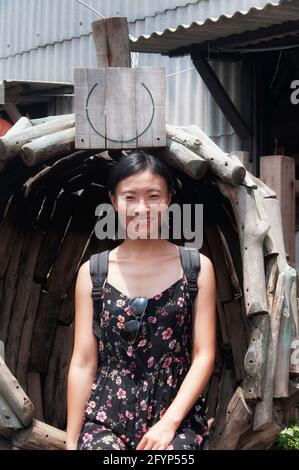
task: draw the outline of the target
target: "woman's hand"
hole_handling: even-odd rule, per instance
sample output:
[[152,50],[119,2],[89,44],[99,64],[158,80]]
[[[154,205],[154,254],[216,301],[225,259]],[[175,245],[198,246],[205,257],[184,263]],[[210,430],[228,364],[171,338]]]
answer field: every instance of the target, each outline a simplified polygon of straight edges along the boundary
[[169,445],[174,438],[177,427],[178,426],[170,422],[165,419],[161,418],[158,422],[153,425],[144,435],[138,444],[135,450],[165,450]]

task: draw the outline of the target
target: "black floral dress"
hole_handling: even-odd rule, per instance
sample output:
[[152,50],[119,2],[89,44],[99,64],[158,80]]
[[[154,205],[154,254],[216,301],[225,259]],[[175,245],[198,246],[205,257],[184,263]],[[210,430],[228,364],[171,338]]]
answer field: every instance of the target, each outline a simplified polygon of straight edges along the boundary
[[[147,309],[142,319],[136,341],[132,344],[127,344],[118,334],[126,320],[132,318],[129,306],[130,298],[106,281],[102,293],[102,310],[99,314],[98,319],[100,326],[101,336],[98,341],[99,367],[88,398],[85,403],[83,421],[77,444],[77,450],[134,450],[143,436],[162,416],[175,397],[181,384],[191,365],[191,333],[192,307],[187,280],[184,276],[168,288],[148,300]],[[205,399],[201,396],[181,423],[168,449],[184,449],[199,450],[208,448],[208,438],[209,434],[205,411]]]

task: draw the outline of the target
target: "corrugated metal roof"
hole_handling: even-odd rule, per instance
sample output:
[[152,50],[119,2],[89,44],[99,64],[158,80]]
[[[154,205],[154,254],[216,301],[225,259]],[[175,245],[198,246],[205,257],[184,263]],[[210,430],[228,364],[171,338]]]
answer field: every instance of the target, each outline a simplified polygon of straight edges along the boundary
[[[75,0],[0,0],[0,56],[5,57],[47,45],[91,34],[91,22],[100,18],[96,14]],[[160,14],[164,15],[165,10],[181,7],[195,3],[200,0],[161,0],[85,0],[86,3],[107,17],[122,15],[127,17],[129,22],[144,21],[144,17],[153,17]],[[161,3],[164,4],[161,11]]]
[[[91,22],[99,18],[96,14],[74,0],[0,0],[0,57],[8,57],[52,44],[67,41],[85,36],[91,35]],[[118,15],[128,16],[130,33],[136,37],[156,31],[162,31],[168,28],[176,27],[180,24],[189,24],[193,21],[204,21],[208,18],[218,18],[219,14],[231,15],[238,10],[246,11],[253,6],[263,7],[268,1],[264,0],[132,0],[85,0],[86,3],[107,17]]]
[[167,28],[163,31],[156,30],[149,35],[142,34],[138,39],[131,41],[131,50],[134,51],[157,53],[168,53],[173,50],[194,44],[198,44],[234,34],[239,34],[248,31],[252,31],[269,26],[299,19],[299,0],[273,0],[260,7],[256,6],[252,7],[244,11],[235,11],[232,15],[224,14],[215,18],[210,17],[202,21],[193,21],[188,24],[181,24],[174,28]]

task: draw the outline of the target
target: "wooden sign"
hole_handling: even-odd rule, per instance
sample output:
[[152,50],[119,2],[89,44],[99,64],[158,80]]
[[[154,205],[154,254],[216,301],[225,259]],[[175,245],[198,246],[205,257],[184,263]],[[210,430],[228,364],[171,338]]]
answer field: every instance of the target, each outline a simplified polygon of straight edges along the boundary
[[75,98],[75,124],[76,130],[75,145],[76,149],[99,148],[127,149],[141,147],[162,147],[166,145],[165,113],[165,72],[164,67],[110,67],[106,68],[78,68],[74,70]]

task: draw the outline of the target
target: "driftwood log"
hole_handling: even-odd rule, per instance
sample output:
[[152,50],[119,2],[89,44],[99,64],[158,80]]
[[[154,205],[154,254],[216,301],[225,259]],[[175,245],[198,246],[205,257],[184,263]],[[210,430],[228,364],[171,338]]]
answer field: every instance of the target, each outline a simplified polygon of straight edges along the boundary
[[[95,235],[95,209],[100,203],[109,202],[106,186],[107,177],[115,161],[112,154],[90,151],[74,151],[74,114],[48,117],[30,120],[22,116],[0,141],[0,341],[0,445],[0,449],[61,449],[65,448],[67,374],[73,347],[75,282],[79,267],[93,253],[117,246],[117,240],[98,240]],[[174,126],[167,124],[167,146],[155,152],[168,164],[181,183],[181,189],[177,197],[179,203],[204,203],[204,241],[200,251],[211,259],[215,270],[217,286],[217,352],[214,370],[205,391],[210,432],[210,449],[269,449],[277,435],[294,415],[294,407],[299,400],[298,373],[299,326],[295,271],[288,263],[284,246],[280,203],[274,191],[249,172],[237,156],[225,153],[196,126]],[[99,66],[130,65],[129,51],[124,43],[109,48],[109,41],[127,31],[124,22],[116,19],[113,25],[106,21],[93,25],[94,34],[98,37],[97,52]],[[174,243],[184,244],[184,237]],[[107,38],[103,43],[103,27]]]

